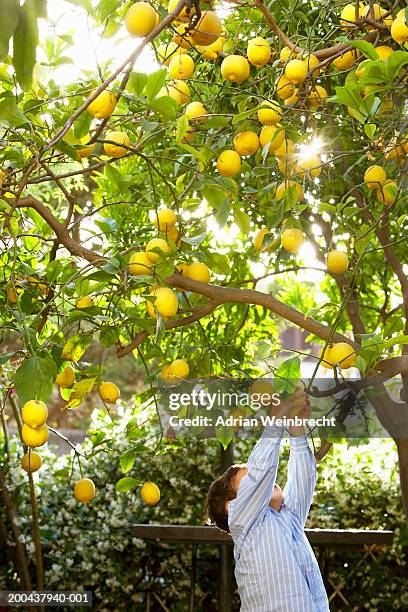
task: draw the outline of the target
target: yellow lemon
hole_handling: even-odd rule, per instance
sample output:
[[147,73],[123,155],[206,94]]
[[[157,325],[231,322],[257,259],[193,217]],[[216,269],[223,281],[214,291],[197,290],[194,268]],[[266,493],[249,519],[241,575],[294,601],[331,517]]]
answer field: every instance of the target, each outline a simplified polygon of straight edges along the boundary
[[387,45],[381,45],[376,47],[375,46],[375,50],[380,59],[384,61],[395,51],[392,48]]
[[6,174],[4,171],[0,169],[0,187],[2,186],[3,182],[7,175]]
[[211,60],[215,60],[220,55],[223,50],[224,45],[227,39],[223,36],[220,36],[215,42],[208,46],[204,46],[198,45],[196,47],[199,52],[204,59]]
[[56,376],[55,383],[61,388],[71,388],[75,381],[75,372],[72,366],[68,365]]
[[87,503],[91,502],[94,498],[96,493],[94,482],[90,479],[86,478],[82,478],[74,484],[74,496],[77,501],[81,503]]
[[[293,106],[298,103],[300,98],[296,90],[295,93],[290,97],[285,99],[284,102],[285,106]],[[291,109],[294,110],[296,109]]]
[[222,22],[216,13],[212,11],[203,11],[200,20],[191,32],[191,37],[195,45],[200,45],[207,46],[215,42],[222,32]]
[[154,224],[160,231],[165,232],[174,227],[177,221],[176,213],[173,210],[166,208],[157,211],[157,215],[155,212]]
[[306,64],[308,73],[312,71],[313,71],[311,76],[314,78],[318,77],[320,73],[320,69],[317,69],[317,66],[319,66],[320,62],[318,58],[313,54],[310,54],[303,58],[303,60]]
[[356,361],[356,356],[355,349],[347,343],[343,342],[338,343],[334,343],[330,350],[328,358],[333,366],[337,365],[342,369],[347,369],[354,366]]
[[188,86],[184,81],[180,80],[174,80],[164,87],[158,92],[157,97],[168,96],[172,98],[175,101],[177,105],[183,105],[189,102],[190,98],[190,90]]
[[116,106],[117,99],[114,93],[104,90],[88,105],[87,109],[88,113],[94,117],[100,119],[105,119],[111,116]]
[[304,81],[308,72],[307,63],[299,59],[294,59],[289,61],[286,65],[285,70],[285,75],[288,80],[292,83],[296,84],[300,83]]
[[172,58],[169,64],[169,75],[173,78],[179,80],[187,79],[191,77],[194,72],[195,66],[194,61],[189,55],[185,54],[179,54]]
[[321,360],[321,365],[327,369],[333,369],[333,365],[331,361],[330,354],[331,348],[334,346],[331,344],[326,347],[326,349],[325,350],[323,346],[319,352],[319,357]]
[[267,229],[266,228],[262,228],[258,230],[258,231],[255,235],[253,240],[253,244],[254,248],[258,251],[261,251],[262,249],[265,236],[269,233]]
[[117,385],[111,382],[104,382],[99,385],[98,391],[101,398],[105,403],[111,404],[115,404],[120,397],[120,390]]
[[[108,143],[104,143],[104,150],[106,154],[110,157],[115,158],[120,158],[127,154],[130,151],[125,147],[131,147],[131,142],[127,134],[119,131],[113,131],[106,134],[106,140],[112,141],[117,144]],[[124,145],[126,146],[119,146]]]
[[45,423],[38,427],[34,428],[25,423],[24,422],[22,429],[22,437],[24,444],[28,446],[33,448],[38,447],[43,445],[47,442],[48,438],[48,428]]
[[287,229],[282,232],[281,239],[281,243],[283,248],[288,252],[292,254],[297,254],[301,247],[304,241],[304,235],[301,230],[296,228]]
[[176,32],[172,39],[172,41],[178,45],[181,48],[187,51],[188,50],[194,48],[193,42],[191,36],[188,24],[181,24],[176,28]]
[[42,463],[41,456],[33,450],[24,454],[21,461],[21,465],[24,470],[29,473],[32,473],[36,471],[41,467]]
[[[195,13],[195,9],[194,5],[190,7],[189,8],[185,7],[182,9],[176,19],[180,21],[184,20],[188,21]],[[178,3],[178,0],[169,0],[168,7],[168,13],[172,13],[176,7]]]
[[310,176],[312,178],[316,178],[321,175],[322,167],[322,163],[319,155],[315,154],[310,156],[298,159],[295,171],[298,176],[303,177],[306,175]]
[[168,318],[173,316],[177,313],[178,307],[178,301],[176,293],[172,289],[165,287],[156,287],[150,291],[150,295],[155,297],[154,303],[149,300],[146,301],[146,305],[148,313],[152,318],[156,318],[156,311],[160,314],[162,318]]
[[408,42],[408,27],[406,23],[405,17],[405,13],[401,13],[401,16],[397,16],[397,18],[392,22],[391,31],[391,36],[395,42],[401,45]]
[[293,160],[295,157],[295,145],[291,140],[285,139],[280,145],[280,146],[273,151],[274,155],[279,158],[286,160]]
[[381,166],[377,165],[371,165],[365,172],[364,177],[364,181],[366,185],[369,189],[378,189],[380,186],[385,184],[387,180],[386,172]]
[[203,263],[199,262],[195,262],[188,265],[187,271],[187,275],[190,279],[204,283],[209,283],[210,279],[210,271],[208,267]]
[[354,25],[361,16],[363,6],[361,2],[358,7],[354,4],[347,4],[342,10],[340,16],[340,22],[343,28],[346,29]]
[[257,115],[259,120],[262,124],[267,126],[276,125],[282,119],[283,111],[279,105],[279,104],[273,101],[266,101],[262,103],[261,108],[257,111]]
[[280,52],[280,63],[282,64],[286,64],[289,59],[297,58],[297,54],[291,49],[287,47],[283,47]]
[[240,156],[236,151],[232,150],[224,150],[219,156],[217,160],[217,169],[221,176],[228,177],[236,176],[240,172],[241,166],[241,160]]
[[144,275],[151,275],[152,273],[153,263],[150,259],[145,252],[136,252],[131,256],[128,264],[128,268],[129,274],[133,276]]
[[173,41],[168,42],[170,43],[159,45],[156,50],[158,58],[162,64],[168,66],[170,62],[173,57],[179,54],[186,54],[187,50],[182,48]]
[[307,103],[310,108],[318,108],[328,96],[327,90],[323,86],[315,85],[312,90],[309,91],[307,99]]
[[348,268],[349,262],[347,254],[339,250],[333,250],[328,253],[326,259],[327,270],[332,273],[337,274],[341,274],[345,272]]
[[[84,159],[88,157],[92,154],[94,153],[95,145],[96,144],[90,144],[92,145],[85,146],[78,149],[77,152],[80,159]],[[86,135],[80,138],[80,143],[83,144],[87,144],[91,138],[89,134]]]
[[387,180],[387,182],[378,189],[377,188],[376,194],[377,200],[387,206],[391,206],[395,201],[397,196],[398,190],[398,186],[396,182],[392,180]]
[[82,297],[78,299],[76,303],[76,307],[77,309],[81,309],[88,308],[94,306],[94,302],[92,298],[92,297],[87,295]]
[[142,500],[146,505],[151,506],[155,506],[160,500],[160,490],[158,486],[154,483],[149,481],[143,484],[140,491],[140,495]]
[[251,131],[245,131],[237,134],[234,138],[233,144],[235,149],[240,156],[245,156],[255,154],[259,147],[259,140],[258,136],[255,132]]
[[276,92],[279,97],[283,100],[285,100],[291,97],[295,94],[295,85],[287,78],[285,74],[282,74],[276,83]]
[[249,62],[253,65],[257,67],[261,67],[265,65],[269,62],[272,53],[271,48],[268,42],[264,38],[260,37],[256,37],[248,42],[247,51],[247,55]]
[[165,366],[162,370],[160,375],[163,381],[167,384],[175,384],[179,382],[183,379],[187,378],[190,372],[190,368],[187,362],[183,359],[177,359],[171,363]]
[[156,25],[158,15],[154,7],[146,2],[140,1],[130,6],[125,17],[125,27],[131,36],[140,37],[144,37],[152,31]]
[[197,102],[192,102],[188,104],[185,110],[185,114],[187,118],[191,121],[197,121],[201,119],[209,113],[202,103],[195,101]]
[[250,66],[247,59],[245,57],[237,55],[229,55],[225,57],[221,65],[221,74],[224,80],[225,80],[237,83],[241,83],[247,79],[250,73]]
[[285,138],[285,131],[278,125],[274,126],[264,126],[261,131],[259,138],[260,143],[263,150],[269,143],[269,152],[273,152],[279,148],[282,144]]
[[46,422],[48,415],[48,411],[47,407],[43,401],[37,400],[30,400],[24,404],[21,415],[23,422],[30,426],[32,428],[36,428],[42,426]]
[[169,244],[163,239],[159,238],[155,238],[150,240],[146,246],[146,255],[153,263],[157,263],[161,259],[163,258],[163,254],[167,253],[171,250]]
[[352,50],[346,52],[339,57],[335,58],[333,61],[333,65],[339,70],[344,71],[350,69],[353,65],[357,58],[357,50]]
[[303,201],[304,194],[302,186],[298,183],[296,181],[286,180],[277,187],[275,196],[278,201],[284,197],[287,191],[291,188],[295,188],[296,198],[298,202]]

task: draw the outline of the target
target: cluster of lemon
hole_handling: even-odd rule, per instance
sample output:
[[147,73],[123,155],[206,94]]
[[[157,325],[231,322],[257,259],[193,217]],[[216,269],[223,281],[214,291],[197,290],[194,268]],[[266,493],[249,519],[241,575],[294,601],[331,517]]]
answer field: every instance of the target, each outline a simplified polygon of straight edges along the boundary
[[378,165],[372,165],[365,171],[364,178],[364,182],[369,189],[375,190],[378,201],[390,207],[394,202],[397,196],[398,190],[398,184],[393,180],[388,179],[385,171],[383,167]]
[[[377,2],[371,5],[365,5],[361,2],[353,4],[348,4],[341,10],[340,21],[343,29],[355,28],[361,20],[367,20],[379,22],[390,29],[391,36],[395,42],[402,45],[408,42],[408,28],[406,22],[406,14],[405,9],[401,9],[397,14],[395,20],[392,16],[390,10],[382,8]],[[368,22],[364,27],[368,30],[374,29]]]
[[22,432],[22,440],[27,447],[34,448],[42,446],[47,442],[49,433],[47,424],[46,423],[48,416],[48,409],[44,402],[37,400],[30,400],[24,404],[21,413],[23,423]]

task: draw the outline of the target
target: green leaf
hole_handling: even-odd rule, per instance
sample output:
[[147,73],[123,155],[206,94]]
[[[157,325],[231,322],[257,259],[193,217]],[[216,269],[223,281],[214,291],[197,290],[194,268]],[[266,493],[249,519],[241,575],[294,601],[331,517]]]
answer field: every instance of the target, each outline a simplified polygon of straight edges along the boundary
[[8,362],[11,357],[13,357],[14,353],[15,352],[9,352],[1,355],[0,356],[0,366],[3,365]]
[[120,463],[121,467],[123,473],[128,473],[126,472],[130,471],[134,464],[136,456],[134,452],[135,451],[129,450],[127,451],[121,455],[120,459]]
[[160,113],[167,119],[172,121],[176,119],[177,109],[177,105],[175,101],[171,97],[167,96],[162,97],[153,99],[150,103],[150,108],[156,112]]
[[221,204],[218,208],[215,219],[218,224],[220,228],[224,227],[228,219],[228,217],[230,213],[230,203],[229,199],[224,197],[224,198]]
[[133,91],[136,95],[140,96],[142,93],[146,85],[148,79],[148,75],[144,73],[138,72],[132,72],[129,81],[129,85],[128,87],[129,91]]
[[385,350],[394,346],[395,345],[400,345],[400,344],[404,345],[408,344],[408,335],[398,335],[400,336],[393,337],[386,341],[383,345],[383,349]]
[[289,394],[294,393],[296,381],[300,379],[301,375],[300,364],[300,358],[296,356],[283,361],[276,372],[274,380],[274,388],[277,393]]
[[180,142],[189,129],[189,123],[188,119],[184,113],[183,115],[181,115],[177,121],[176,128],[176,142]]
[[88,112],[82,113],[80,117],[75,121],[74,126],[74,133],[77,138],[81,138],[88,135],[90,126],[92,120],[92,116]]
[[348,45],[354,47],[358,49],[368,58],[372,60],[378,60],[378,55],[376,51],[374,46],[370,43],[366,41],[362,40],[353,40],[345,39]]
[[32,399],[37,399],[46,402],[49,398],[52,389],[54,378],[53,363],[48,359],[42,358],[35,355],[23,362],[21,366],[17,369],[14,380],[14,385],[21,402],[24,403]]
[[16,74],[17,80],[23,90],[26,91],[31,87],[33,70],[36,62],[36,50],[39,38],[38,36],[37,9],[35,0],[26,0],[20,11],[20,19],[14,34],[13,43],[13,61]]
[[234,217],[235,221],[243,234],[248,235],[250,231],[250,219],[246,212],[242,210],[238,209],[234,211]]
[[221,444],[224,450],[226,450],[230,443],[233,438],[233,428],[225,425],[219,425],[221,426],[216,426],[215,430],[216,438]]
[[147,81],[145,89],[146,89],[146,94],[149,101],[151,101],[157,94],[163,86],[166,80],[167,73],[167,69],[161,69],[149,75]]
[[132,490],[139,486],[139,482],[135,479],[131,477],[124,477],[119,480],[116,484],[116,491],[121,492],[127,492]]
[[12,96],[8,96],[0,102],[0,122],[5,121],[9,126],[14,127],[18,127],[22,126],[26,124],[29,125],[29,122],[23,112],[19,109],[15,100]]
[[371,141],[376,133],[377,127],[375,124],[367,124],[365,125],[364,126],[364,131],[368,138],[370,138]]
[[66,343],[63,349],[61,357],[70,361],[78,361],[83,355],[90,344],[92,340],[92,334],[77,334],[79,335],[72,336]]
[[0,3],[0,21],[1,25],[0,30],[0,60],[2,60],[8,55],[9,43],[11,37],[14,33],[19,21],[19,4],[18,0],[2,0]]
[[393,82],[400,72],[403,66],[408,65],[408,53],[400,50],[395,51],[387,58],[385,63],[389,73],[390,81]]

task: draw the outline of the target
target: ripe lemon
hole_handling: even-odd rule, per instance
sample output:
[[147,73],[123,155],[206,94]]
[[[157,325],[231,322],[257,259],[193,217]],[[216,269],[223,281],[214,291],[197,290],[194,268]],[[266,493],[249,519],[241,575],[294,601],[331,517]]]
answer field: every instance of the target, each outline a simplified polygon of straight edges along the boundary
[[[80,159],[84,159],[88,157],[92,154],[94,153],[95,145],[96,144],[92,144],[87,146],[82,147],[77,150],[78,156]],[[80,138],[80,142],[81,144],[85,144],[89,142],[90,138],[91,138],[89,134],[86,135]]]
[[96,493],[94,482],[90,479],[86,478],[82,478],[74,484],[74,496],[77,501],[81,503],[87,503],[91,502],[94,498]]
[[128,265],[128,269],[129,273],[133,276],[142,275],[151,275],[152,273],[153,263],[150,259],[145,252],[137,252],[132,255],[129,261]]
[[188,278],[197,281],[208,284],[210,280],[210,271],[208,267],[203,263],[199,262],[195,262],[188,265],[187,274]]
[[37,400],[30,400],[24,404],[21,415],[23,422],[30,426],[31,428],[35,428],[39,427],[45,423],[48,417],[48,411],[47,407],[43,401]]
[[352,50],[345,53],[339,57],[335,58],[332,63],[337,69],[342,71],[350,69],[358,58],[356,50]]
[[355,349],[347,343],[341,342],[333,345],[330,350],[328,358],[333,366],[338,365],[342,369],[346,369],[350,368],[354,366],[356,361],[356,356]]
[[264,126],[261,131],[259,138],[260,143],[263,150],[269,143],[268,151],[273,152],[279,148],[282,144],[285,138],[285,131],[278,125],[274,126]]
[[262,124],[267,126],[276,125],[282,119],[283,112],[278,103],[271,101],[262,102],[261,108],[257,111],[257,115],[259,120]]
[[115,94],[106,90],[104,90],[88,105],[87,110],[90,115],[95,118],[101,119],[105,119],[111,116],[116,106],[117,100]]
[[195,45],[200,45],[207,46],[215,42],[222,32],[222,22],[216,13],[212,11],[203,11],[199,22],[191,32],[191,37]]
[[332,273],[337,274],[341,274],[345,272],[348,268],[349,262],[347,254],[339,250],[333,250],[327,254],[326,260],[327,270]]
[[227,39],[223,36],[220,36],[215,42],[210,45],[206,46],[197,45],[196,48],[200,53],[203,58],[211,61],[216,59],[220,55],[223,50],[224,45]]
[[323,346],[319,353],[319,357],[321,360],[321,365],[327,369],[333,369],[333,365],[330,356],[330,352],[333,345],[328,345],[325,350]]
[[182,54],[186,54],[188,50],[181,48],[175,41],[171,41],[166,44],[162,44],[157,47],[156,51],[158,58],[162,64],[168,66],[171,60],[175,55]]
[[173,226],[169,227],[165,233],[166,233],[166,238],[172,239],[175,243],[179,242],[180,236],[181,238],[181,233],[179,229],[177,227]]
[[262,228],[258,230],[258,231],[255,235],[253,240],[253,244],[254,248],[258,251],[261,251],[263,246],[263,242],[265,237],[269,232],[266,228]]
[[320,73],[320,69],[317,69],[317,66],[319,66],[320,62],[318,58],[313,54],[310,54],[303,58],[303,60],[306,64],[308,73],[312,71],[313,71],[311,76],[314,78],[318,77]]
[[377,188],[376,194],[377,200],[387,206],[391,206],[395,201],[397,196],[398,190],[398,186],[396,182],[392,180],[387,180],[387,182],[378,189]]
[[[104,143],[104,150],[106,154],[110,157],[115,158],[121,158],[129,152],[126,147],[131,147],[131,143],[130,139],[127,134],[119,131],[113,131],[106,134],[106,140],[112,141],[118,144]],[[119,145],[126,145],[124,147]]]
[[218,157],[217,162],[217,169],[221,176],[227,177],[231,177],[235,176],[240,172],[241,166],[241,160],[240,156],[236,151],[227,149],[222,152]]
[[295,94],[295,85],[287,78],[285,74],[282,74],[276,83],[276,92],[279,97],[283,100],[285,100],[291,97]]
[[190,99],[190,90],[188,86],[184,81],[180,80],[171,81],[165,89],[166,90],[166,94],[175,100],[178,105],[183,105],[188,103]]
[[342,10],[340,16],[340,22],[344,30],[354,25],[359,18],[360,18],[363,6],[361,2],[359,7],[354,4],[347,4]]
[[188,104],[185,110],[185,114],[190,121],[197,121],[201,119],[209,113],[202,103],[195,101],[197,102],[192,102]]
[[299,202],[303,200],[304,194],[303,189],[301,185],[295,181],[290,180],[286,180],[277,187],[275,196],[278,201],[284,197],[287,191],[291,188],[295,188],[296,196],[296,200]]
[[[300,98],[295,89],[295,93],[290,97],[285,99],[284,102],[285,106],[293,106],[298,103],[298,102]],[[291,109],[294,110],[296,109]]]
[[405,17],[405,13],[401,12],[393,22],[391,28],[391,36],[395,42],[401,45],[408,42],[408,27],[406,23]]
[[283,47],[280,52],[280,63],[282,64],[286,64],[289,59],[297,58],[297,54],[291,49],[287,47]]
[[231,81],[237,83],[241,83],[247,79],[250,73],[250,66],[247,59],[245,57],[237,55],[228,55],[223,61],[221,65],[221,74],[224,80]]
[[165,287],[156,287],[150,291],[150,294],[156,298],[153,304],[150,300],[145,301],[148,313],[152,318],[156,318],[156,311],[164,318],[168,318],[173,316],[177,313],[178,307],[178,301],[176,293],[172,289]]
[[[180,12],[176,19],[176,20],[181,21],[185,20],[186,21],[187,21],[196,13],[194,5],[190,8],[184,7]],[[178,3],[178,0],[169,0],[168,7],[167,6],[168,12],[168,13],[172,13],[176,7]]]
[[47,442],[48,438],[48,428],[45,423],[38,427],[34,428],[30,426],[26,423],[24,423],[22,429],[22,437],[24,444],[28,446],[33,448],[41,446]]
[[267,64],[271,57],[271,48],[268,42],[264,38],[260,37],[256,37],[248,42],[247,49],[247,55],[249,62],[253,65],[257,67],[261,67]]
[[375,46],[375,50],[380,59],[384,61],[395,51],[392,48],[387,45],[381,45],[376,47]]
[[157,263],[161,259],[163,258],[163,255],[171,250],[169,244],[163,239],[159,238],[155,238],[150,240],[146,246],[146,255],[153,263]]
[[307,103],[310,108],[318,108],[324,101],[328,95],[327,91],[324,87],[319,85],[315,85],[312,90],[309,91],[307,99]]
[[75,380],[75,372],[72,366],[68,365],[56,376],[55,383],[61,388],[70,388],[74,384]]
[[194,61],[189,55],[185,54],[179,54],[172,58],[169,64],[169,75],[173,78],[178,80],[187,79],[191,77],[194,72],[195,66]]
[[111,404],[115,404],[120,397],[120,390],[117,385],[111,382],[104,382],[99,385],[98,391],[101,398],[105,403]]
[[255,132],[251,131],[245,131],[237,134],[234,139],[233,143],[235,149],[240,156],[245,156],[255,154],[259,147],[259,140],[258,136]]
[[301,230],[296,228],[287,229],[282,232],[281,239],[281,243],[283,248],[288,252],[292,254],[297,254],[301,247],[304,241],[304,235]]
[[171,371],[171,364],[166,364],[162,369],[160,373],[160,377],[165,384],[167,385],[171,385],[175,384],[176,381],[175,381]]
[[285,158],[279,157],[278,160],[278,165],[279,171],[283,174],[287,176],[293,175],[296,167],[296,163],[295,160],[291,160],[289,156],[289,158]]
[[143,502],[149,506],[155,506],[160,500],[160,490],[158,486],[154,483],[149,481],[143,484],[140,491],[140,495]]
[[125,16],[125,27],[131,36],[140,37],[144,37],[153,30],[157,22],[158,15],[153,6],[146,2],[140,1],[142,2],[137,2],[130,7]]
[[191,36],[188,24],[181,24],[176,28],[176,32],[172,39],[173,42],[177,44],[181,48],[187,50],[194,48],[194,45]]
[[166,208],[157,211],[157,214],[155,215],[154,224],[160,231],[165,232],[169,230],[174,227],[177,221],[177,217],[173,210]]
[[21,465],[24,470],[29,473],[32,473],[36,471],[41,467],[42,463],[41,456],[33,450],[24,454],[21,461]]
[[161,373],[161,377],[166,383],[173,384],[180,382],[180,380],[187,378],[190,372],[190,367],[186,360],[182,359],[175,359],[172,363],[167,365],[163,368]]
[[289,61],[286,65],[285,70],[285,75],[288,80],[292,83],[296,84],[300,83],[304,81],[308,72],[307,63],[299,59],[294,59]]
[[387,180],[386,172],[381,166],[377,165],[371,165],[365,172],[364,177],[364,181],[366,185],[369,189],[378,189],[380,186],[385,184]]
[[81,309],[88,308],[94,306],[94,302],[92,298],[92,297],[87,295],[82,297],[78,299],[76,303],[76,307],[77,309]]
[[322,163],[319,155],[315,154],[310,156],[298,159],[295,170],[295,172],[298,176],[303,177],[306,175],[310,176],[312,178],[316,178],[321,175],[322,167]]
[[291,140],[285,139],[278,148],[273,151],[274,155],[279,158],[286,160],[293,160],[295,157],[295,145]]

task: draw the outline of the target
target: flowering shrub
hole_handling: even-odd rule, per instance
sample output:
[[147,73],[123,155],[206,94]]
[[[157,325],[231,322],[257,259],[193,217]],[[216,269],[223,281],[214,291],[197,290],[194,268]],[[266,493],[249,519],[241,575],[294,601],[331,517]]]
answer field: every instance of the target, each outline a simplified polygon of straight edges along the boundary
[[[211,480],[219,471],[219,444],[214,440],[193,440],[171,445],[168,453],[157,456],[153,462],[143,453],[138,454],[129,475],[141,481],[150,478],[159,484],[162,495],[160,505],[150,509],[143,505],[137,492],[117,493],[115,483],[123,476],[119,457],[129,448],[124,419],[117,426],[96,413],[94,427],[104,426],[106,452],[95,453],[83,466],[84,475],[94,479],[98,494],[91,505],[80,505],[74,500],[69,480],[72,469],[76,480],[79,474],[73,454],[58,457],[49,449],[41,449],[43,466],[36,477],[46,573],[46,589],[76,590],[80,588],[92,590],[99,610],[146,609],[146,592],[152,589],[172,612],[186,611],[191,559],[191,547],[146,543],[132,536],[133,523],[158,523],[201,524],[205,493]],[[394,546],[373,557],[363,558],[361,553],[344,552],[333,554],[330,579],[333,585],[340,584],[348,605],[335,598],[333,602],[334,609],[383,610],[388,606],[394,610],[408,609],[407,562],[403,555],[400,528],[404,522],[400,499],[395,449],[391,442],[382,441],[373,446],[337,447],[334,453],[328,455],[320,467],[318,485],[308,524],[311,528],[389,528],[396,531]],[[8,483],[16,502],[21,530],[32,562],[34,557],[27,478],[19,466],[20,444],[14,439],[10,444]],[[211,546],[200,546],[197,586],[197,609],[217,610],[217,552]],[[0,569],[0,588],[19,588],[11,569],[6,565]],[[237,440],[235,450],[236,460],[245,460],[254,441]],[[91,440],[87,440],[81,450],[92,451]],[[285,469],[287,447],[282,455],[281,469]]]

